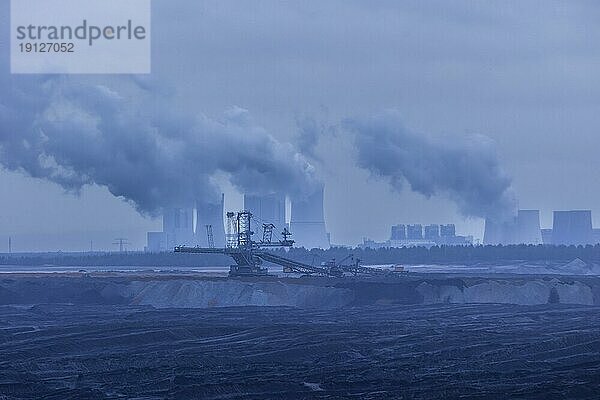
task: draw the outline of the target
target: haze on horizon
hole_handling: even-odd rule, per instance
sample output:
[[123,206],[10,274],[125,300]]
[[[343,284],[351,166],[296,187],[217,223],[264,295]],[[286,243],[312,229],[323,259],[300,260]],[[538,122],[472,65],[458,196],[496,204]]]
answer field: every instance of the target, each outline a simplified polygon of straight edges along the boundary
[[[343,1],[297,3],[175,0],[154,3],[152,27],[153,74],[148,81],[161,84],[151,89],[160,97],[173,90],[184,112],[218,120],[235,105],[247,110],[253,121],[281,142],[295,142],[306,121],[314,121],[319,140],[315,147],[306,149],[326,183],[325,218],[334,244],[357,244],[365,236],[379,241],[388,238],[390,226],[399,223],[456,223],[458,232],[482,238],[484,222],[479,218],[467,218],[447,196],[424,197],[405,184],[399,192],[358,165],[351,138],[339,123],[349,118],[367,118],[386,110],[397,110],[405,127],[416,134],[450,141],[469,135],[485,135],[493,140],[502,167],[510,177],[521,208],[541,209],[542,227],[550,227],[552,209],[593,209],[595,220],[600,222],[600,184],[594,173],[600,165],[597,154],[600,96],[597,70],[600,65],[600,27],[596,23],[600,8],[595,2],[512,1],[500,2],[349,2]],[[96,249],[114,249],[113,238],[128,237],[132,248],[143,248],[146,231],[160,229],[160,220],[141,216],[132,205],[112,196],[104,187],[86,186],[78,198],[52,183],[0,169],[0,252],[4,251],[9,234],[13,237],[13,250],[88,250],[92,240]],[[223,184],[228,210],[241,208],[241,194],[229,184]],[[0,38],[8,38],[8,0],[0,0]],[[8,74],[6,40],[0,40],[0,74]],[[99,76],[96,83],[114,78]]]

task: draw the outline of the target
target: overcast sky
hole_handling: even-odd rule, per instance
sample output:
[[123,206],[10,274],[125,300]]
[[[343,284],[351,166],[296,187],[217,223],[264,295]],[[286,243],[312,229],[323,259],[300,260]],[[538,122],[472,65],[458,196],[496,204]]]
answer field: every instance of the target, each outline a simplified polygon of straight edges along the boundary
[[[298,121],[309,117],[326,127],[337,127],[343,119],[366,117],[387,109],[397,110],[408,130],[432,137],[482,134],[494,140],[503,167],[510,177],[521,208],[541,209],[542,227],[550,227],[552,209],[592,209],[595,223],[600,225],[599,135],[600,107],[600,6],[591,1],[318,1],[291,2],[273,1],[238,1],[154,0],[152,20],[152,78],[170,89],[183,109],[217,119],[233,106],[247,109],[255,123],[283,142],[293,141],[298,131]],[[87,186],[77,198],[56,185],[4,170],[0,172],[0,237],[3,243],[12,235],[15,250],[87,250],[92,239],[96,248],[110,248],[113,237],[127,236],[137,249],[144,245],[146,230],[160,230],[160,220],[140,216],[131,205],[113,197],[104,187]],[[356,153],[346,132],[334,129],[335,134],[326,133],[319,141],[314,162],[325,180],[325,217],[333,243],[356,244],[364,237],[387,240],[392,223],[456,223],[458,232],[482,237],[483,221],[461,217],[455,204],[442,195],[426,198],[405,188],[400,194],[386,183],[356,166]],[[2,74],[7,74],[8,0],[0,0]],[[227,207],[241,208],[241,197],[225,184]]]

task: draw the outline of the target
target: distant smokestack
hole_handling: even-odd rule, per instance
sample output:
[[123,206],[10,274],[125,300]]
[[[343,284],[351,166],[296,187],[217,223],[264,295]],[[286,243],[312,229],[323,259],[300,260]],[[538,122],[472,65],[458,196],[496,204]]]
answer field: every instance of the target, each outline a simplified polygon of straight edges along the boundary
[[553,216],[553,223],[552,240],[554,244],[561,245],[584,245],[593,243],[593,236],[591,210],[573,210],[571,211],[554,211]]
[[292,202],[290,228],[297,245],[302,246],[309,249],[314,248],[329,248],[330,244],[326,230],[323,207],[324,190],[324,186],[322,185],[306,198],[294,200]]

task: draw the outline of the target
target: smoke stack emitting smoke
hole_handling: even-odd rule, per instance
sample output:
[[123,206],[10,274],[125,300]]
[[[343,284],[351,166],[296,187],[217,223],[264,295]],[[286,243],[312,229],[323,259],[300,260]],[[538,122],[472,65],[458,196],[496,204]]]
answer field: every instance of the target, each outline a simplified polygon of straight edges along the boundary
[[156,94],[149,92],[133,80],[127,80],[128,92],[124,95],[107,86],[91,84],[87,81],[68,78],[49,78],[19,77],[0,81],[0,161],[5,168],[57,183],[67,190],[77,192],[84,186],[94,184],[106,186],[113,195],[128,200],[142,213],[156,214],[162,207],[191,204],[198,199],[217,203],[219,190],[214,181],[215,174],[225,174],[240,191],[251,193],[279,192],[298,195],[301,191],[310,191],[316,181],[313,168],[291,145],[279,142],[252,122],[247,112],[240,108],[232,108],[221,121],[185,114],[173,108],[168,101],[159,101]]
[[400,191],[405,181],[409,184],[411,189],[428,197],[436,195],[445,195],[456,203],[460,212],[466,216],[488,218],[499,221],[507,219],[516,213],[516,203],[510,179],[502,169],[492,140],[484,136],[476,135],[444,141],[432,139],[414,133],[404,128],[398,112],[389,111],[367,119],[347,120],[343,126],[355,133],[355,143],[358,153],[358,164],[375,175],[386,178],[395,190]]
[[[214,182],[215,175],[224,173],[235,187],[248,194],[283,193],[303,197],[319,186],[315,171],[305,156],[292,145],[279,142],[252,121],[246,109],[233,108],[220,120],[187,114],[173,107],[172,102],[149,82],[132,79],[117,81],[118,92],[107,85],[92,84],[89,80],[66,77],[26,77],[0,79],[0,161],[4,167],[59,184],[68,191],[78,192],[83,186],[94,184],[107,187],[111,193],[132,203],[140,213],[156,214],[162,207],[194,204],[198,200],[214,203],[219,201],[219,189]],[[426,196],[445,195],[453,199],[463,215],[501,220],[513,215],[516,208],[510,180],[501,168],[491,141],[484,136],[472,136],[445,142],[417,135],[403,128],[398,113],[388,112],[366,119],[345,120],[344,127],[354,132],[359,166],[378,176],[384,177],[399,191],[405,181],[416,191]],[[314,158],[315,132],[302,147],[307,156]],[[308,131],[317,132],[315,126],[310,125]]]

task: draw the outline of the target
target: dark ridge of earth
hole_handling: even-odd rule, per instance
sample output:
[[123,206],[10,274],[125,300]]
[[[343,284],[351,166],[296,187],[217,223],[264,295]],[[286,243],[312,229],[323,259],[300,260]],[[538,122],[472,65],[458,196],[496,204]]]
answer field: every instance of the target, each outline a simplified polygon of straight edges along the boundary
[[435,399],[463,398],[484,399],[494,398],[551,399],[597,398],[600,391],[600,307],[555,304],[531,306],[507,305],[406,305],[353,307],[325,310],[276,307],[247,307],[200,309],[157,309],[124,305],[53,305],[0,306],[0,399],[334,399],[390,399],[412,398]]

